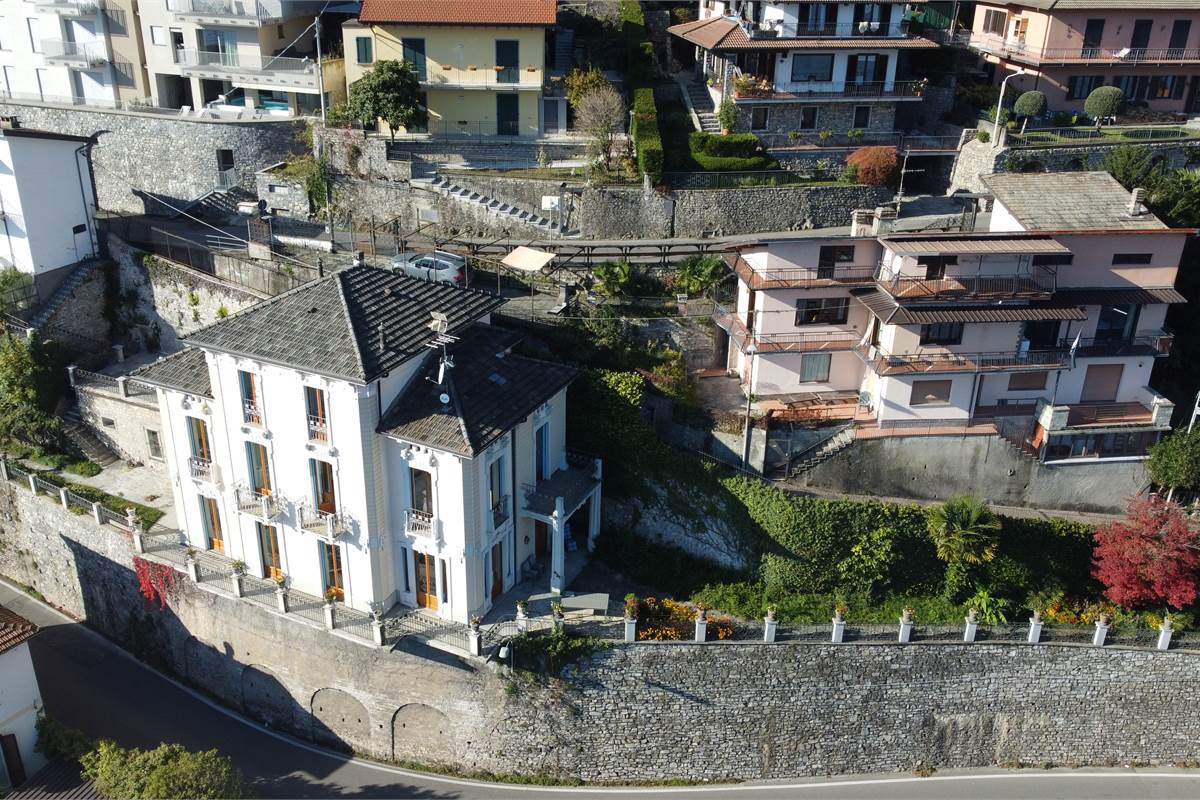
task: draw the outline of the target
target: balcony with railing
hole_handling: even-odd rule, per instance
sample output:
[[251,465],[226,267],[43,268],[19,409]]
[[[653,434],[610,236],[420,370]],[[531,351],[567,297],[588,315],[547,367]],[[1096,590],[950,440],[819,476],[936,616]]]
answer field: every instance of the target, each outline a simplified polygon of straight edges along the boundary
[[1129,47],[1115,48],[1086,47],[1082,45],[1064,48],[1041,48],[1030,44],[1022,39],[975,32],[961,34],[955,42],[977,51],[1035,65],[1167,65],[1200,63],[1200,48],[1133,48]]
[[243,399],[242,408],[243,406],[243,419],[246,424],[262,427],[263,422],[262,411],[257,402],[253,400]]
[[[887,262],[880,261],[875,279],[877,285],[899,301],[943,301],[959,299],[991,300],[996,299],[1048,299],[1056,289],[1056,274],[1049,270],[1041,267],[1032,268],[1027,274],[1006,273],[988,274],[945,274],[940,277],[923,277],[894,271]],[[924,271],[924,265],[918,263],[915,268]]]
[[990,352],[954,352],[943,350],[920,350],[903,353],[886,353],[874,347],[861,346],[854,349],[879,376],[901,376],[946,373],[1042,370],[1064,367],[1070,364],[1069,350],[1025,350]]
[[600,459],[584,453],[567,449],[565,453],[567,467],[555,471],[547,477],[535,483],[521,484],[521,511],[528,516],[541,519],[548,519],[555,513],[561,500],[563,513],[568,517],[584,503],[600,484],[602,467]]
[[819,288],[839,286],[857,286],[868,285],[874,281],[875,271],[871,266],[833,265],[819,265],[809,268],[758,269],[751,265],[738,253],[727,253],[724,258],[726,263],[751,290],[795,288]]
[[317,62],[311,58],[303,58],[198,50],[177,50],[176,61],[180,66],[181,74],[185,76],[227,80],[240,87],[292,90],[300,89],[318,91]]
[[498,530],[511,518],[511,497],[506,495],[499,498],[496,503],[490,510],[491,512],[492,530]]
[[1044,400],[1039,400],[1035,414],[1038,422],[1048,433],[1075,429],[1091,429],[1131,427],[1168,429],[1176,405],[1147,386],[1138,391],[1136,399],[1119,402],[1086,402],[1067,404],[1060,403],[1052,404]]
[[35,0],[34,7],[37,11],[45,13],[54,13],[66,18],[73,18],[93,16],[99,12],[102,4],[97,0]]
[[170,0],[168,7],[180,21],[189,21],[201,24],[205,23],[232,26],[256,27],[282,21],[281,11],[270,9],[264,4],[255,0]]
[[745,25],[747,32],[752,39],[827,38],[906,38],[909,34],[909,24],[907,20],[896,23],[888,23],[864,20],[856,23],[829,23],[813,24],[805,22],[787,23],[777,20]]
[[844,80],[776,83],[764,77],[735,74],[733,99],[737,102],[788,101],[823,101],[881,99],[908,100],[919,100],[924,96],[928,81],[923,79],[912,81],[878,81],[856,82]]
[[329,423],[327,418],[321,415],[315,415],[309,414],[307,417],[307,428],[308,440],[311,442],[328,443],[329,439]]
[[81,69],[88,69],[100,67],[108,62],[108,56],[102,43],[82,43],[60,40],[49,39],[41,41],[41,48],[47,64],[54,64]]
[[1060,339],[1059,346],[1063,348],[1075,348],[1076,358],[1113,357],[1125,356],[1138,357],[1162,357],[1169,356],[1173,347],[1174,335],[1162,330],[1142,333],[1126,338],[1103,337],[1099,338],[1082,338],[1078,340],[1067,338]]
[[329,540],[334,540],[349,530],[348,521],[344,515],[336,511],[323,510],[311,505],[304,505],[299,508],[299,525],[303,530],[317,534]]
[[446,64],[427,63],[423,73],[418,75],[419,82],[425,87],[432,89],[482,90],[489,89],[542,89],[544,81],[543,69],[532,65],[520,66],[505,66],[486,64],[458,66]]
[[210,459],[197,456],[190,456],[188,459],[189,474],[193,479],[205,481],[212,481],[213,477],[213,465]]
[[239,511],[261,519],[268,520],[274,519],[280,511],[278,500],[269,490],[244,484],[240,484],[235,487],[235,502]]
[[414,508],[407,508],[405,515],[405,532],[410,535],[423,538],[432,538],[435,527],[432,513]]
[[784,332],[751,334],[738,314],[716,303],[713,313],[713,322],[729,334],[731,340],[743,353],[752,345],[758,353],[828,351],[853,351],[860,343],[862,335],[855,331],[836,328],[809,332]]

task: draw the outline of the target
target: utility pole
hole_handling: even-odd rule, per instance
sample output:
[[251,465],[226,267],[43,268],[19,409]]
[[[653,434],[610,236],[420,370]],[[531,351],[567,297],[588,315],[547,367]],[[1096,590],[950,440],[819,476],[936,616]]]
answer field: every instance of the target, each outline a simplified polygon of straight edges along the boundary
[[326,121],[326,105],[324,87],[322,58],[321,47],[321,25],[319,14],[315,19],[314,23],[315,27],[316,50],[318,87],[320,100],[321,118],[323,125]]

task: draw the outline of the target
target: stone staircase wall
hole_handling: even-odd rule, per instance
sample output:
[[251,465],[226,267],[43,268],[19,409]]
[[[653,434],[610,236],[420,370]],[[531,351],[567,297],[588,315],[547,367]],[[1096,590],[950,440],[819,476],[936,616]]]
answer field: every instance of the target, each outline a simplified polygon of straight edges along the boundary
[[570,231],[564,232],[540,210],[533,210],[499,200],[483,193],[460,185],[456,181],[456,176],[439,176],[433,179],[413,180],[413,187],[437,194],[439,198],[443,226],[470,230],[473,225],[489,230],[509,231],[541,238],[547,238],[578,234]]
[[496,176],[476,175],[468,171],[451,172],[439,171],[438,175],[452,181],[457,185],[546,218],[552,217],[550,211],[541,211],[542,197],[547,196],[561,196],[567,207],[566,226],[568,230],[580,228],[578,217],[578,197],[572,190],[582,190],[582,183],[569,183],[566,191],[561,188],[562,181],[525,179],[515,179]]

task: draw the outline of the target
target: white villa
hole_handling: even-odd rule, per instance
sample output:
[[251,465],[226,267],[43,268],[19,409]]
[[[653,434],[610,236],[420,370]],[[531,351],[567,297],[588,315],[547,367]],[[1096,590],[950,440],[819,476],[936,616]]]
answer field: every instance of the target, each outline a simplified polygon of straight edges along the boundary
[[36,725],[38,715],[42,708],[41,696],[28,642],[38,631],[37,627],[16,613],[0,606],[0,792],[6,793],[20,786],[46,763],[46,757],[36,750],[37,736]]
[[519,337],[486,323],[501,299],[484,292],[422,281],[359,265],[287,292],[192,334],[185,349],[134,374],[157,389],[164,446],[180,526],[190,545],[243,561],[252,575],[281,578],[303,593],[336,595],[350,607],[367,611],[399,604],[425,608],[461,623],[484,613],[533,566],[549,560],[549,590],[563,591],[566,551],[590,547],[600,527],[600,463],[565,450],[566,388],[576,371],[509,352]]

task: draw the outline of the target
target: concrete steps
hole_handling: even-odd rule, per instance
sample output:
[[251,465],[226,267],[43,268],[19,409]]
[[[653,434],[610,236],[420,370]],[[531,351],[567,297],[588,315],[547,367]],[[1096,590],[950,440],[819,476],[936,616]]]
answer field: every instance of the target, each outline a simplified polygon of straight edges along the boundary
[[840,430],[834,435],[809,452],[800,462],[792,466],[789,470],[789,477],[796,477],[827,461],[853,444],[857,438],[853,427],[847,427]]
[[92,274],[99,267],[100,261],[93,260],[82,263],[59,285],[51,295],[28,320],[29,326],[40,331],[54,316],[61,307]]
[[90,460],[105,467],[120,461],[121,457],[99,439],[87,426],[82,419],[77,406],[72,406],[62,418],[62,432],[72,448]]
[[557,223],[539,214],[460,186],[449,176],[435,175],[431,178],[412,179],[412,183],[436,191],[457,202],[481,207],[498,222],[518,222],[529,226],[546,235],[564,238],[574,238],[580,235],[580,231],[569,229],[565,230]]
[[720,125],[715,115],[715,107],[714,102],[706,84],[694,79],[681,84],[687,95],[687,99],[700,122],[700,128],[703,132],[716,134],[720,134]]

